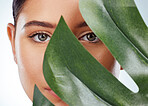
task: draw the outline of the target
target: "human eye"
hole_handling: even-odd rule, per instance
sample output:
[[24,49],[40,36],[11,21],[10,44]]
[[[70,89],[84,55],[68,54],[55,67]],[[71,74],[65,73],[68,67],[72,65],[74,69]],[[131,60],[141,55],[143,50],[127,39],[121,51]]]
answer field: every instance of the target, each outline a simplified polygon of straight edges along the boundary
[[30,35],[32,36],[28,36],[33,39],[33,41],[37,42],[38,43],[44,43],[50,40],[51,36],[50,37],[51,34],[46,32],[41,31],[37,32],[34,33]]
[[88,32],[84,34],[83,33],[82,37],[79,38],[79,40],[81,40],[88,41],[92,43],[96,43],[99,42],[99,38],[92,32]]

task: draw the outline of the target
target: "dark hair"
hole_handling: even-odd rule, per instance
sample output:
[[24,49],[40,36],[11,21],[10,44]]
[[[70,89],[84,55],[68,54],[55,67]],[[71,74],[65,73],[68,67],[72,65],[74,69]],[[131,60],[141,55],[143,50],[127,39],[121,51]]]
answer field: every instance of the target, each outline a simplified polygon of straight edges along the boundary
[[13,5],[12,9],[13,7],[13,12],[14,24],[16,27],[16,23],[19,15],[26,0],[13,0]]

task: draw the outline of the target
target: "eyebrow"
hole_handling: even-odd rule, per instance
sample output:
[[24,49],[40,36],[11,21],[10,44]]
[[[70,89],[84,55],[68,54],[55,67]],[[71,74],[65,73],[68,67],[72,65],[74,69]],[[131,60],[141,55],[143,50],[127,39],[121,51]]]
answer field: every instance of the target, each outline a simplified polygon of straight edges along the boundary
[[88,26],[86,22],[85,21],[80,23],[75,27],[78,28],[84,27]]
[[[39,21],[33,20],[34,21],[30,21],[26,23],[23,27],[23,28],[31,26],[38,26],[50,28],[56,28],[56,24],[52,24],[48,22],[43,21]],[[79,28],[88,26],[86,22],[84,22],[86,21],[82,22],[77,25],[76,24],[76,28]]]
[[56,24],[52,24],[48,22],[40,21],[32,20],[34,21],[30,21],[26,23],[23,27],[23,28],[31,26],[38,26],[50,28],[55,28],[56,26]]

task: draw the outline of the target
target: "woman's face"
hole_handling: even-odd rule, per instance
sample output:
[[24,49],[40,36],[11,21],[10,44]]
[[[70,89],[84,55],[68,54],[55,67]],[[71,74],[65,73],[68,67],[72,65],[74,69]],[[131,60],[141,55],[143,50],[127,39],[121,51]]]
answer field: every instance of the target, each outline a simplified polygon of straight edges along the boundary
[[15,28],[12,24],[8,24],[8,33],[12,46],[15,60],[18,65],[19,73],[21,81],[22,84],[25,91],[32,101],[33,97],[34,85],[36,84],[42,93],[46,97],[54,104],[59,106],[66,105],[60,98],[56,96],[47,84],[44,78],[43,73],[42,67],[45,50],[52,35],[56,27],[61,16],[61,14],[64,18],[68,26],[83,45],[98,61],[112,73],[116,76],[117,76],[120,69],[119,65],[108,50],[106,46],[93,34],[91,30],[87,25],[81,15],[79,8],[78,0],[37,0],[39,1],[33,0],[26,0],[26,1],[20,14],[17,21],[17,25]]

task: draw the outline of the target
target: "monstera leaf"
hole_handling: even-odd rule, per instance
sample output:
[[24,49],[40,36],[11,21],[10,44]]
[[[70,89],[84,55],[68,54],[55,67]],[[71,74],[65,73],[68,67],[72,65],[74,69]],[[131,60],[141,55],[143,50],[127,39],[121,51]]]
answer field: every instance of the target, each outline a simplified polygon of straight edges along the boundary
[[[134,0],[80,0],[80,9],[83,16],[85,20],[89,26],[94,32],[105,44],[114,56],[126,71],[127,71],[137,84],[139,88],[139,92],[135,94],[130,93],[130,96],[126,97],[128,98],[132,97],[134,99],[130,100],[137,105],[148,105],[148,88],[147,90],[148,84],[148,29],[145,24],[140,15],[135,5]],[[127,92],[124,93],[127,94]],[[108,98],[107,96],[106,99]]]
[[[85,20],[94,33],[102,40],[114,56],[126,71],[127,71],[137,84],[139,88],[139,93],[134,93],[127,88],[123,85],[110,73],[81,45],[74,35],[70,30],[66,24],[63,18],[61,18],[57,27],[47,47],[44,58],[43,66],[43,70],[44,76],[48,84],[55,93],[64,101],[71,106],[89,106],[112,105],[123,105],[127,106],[144,105],[148,105],[148,92],[147,88],[148,84],[148,45],[148,30],[141,17],[133,1],[134,0],[80,0],[80,9],[83,16]],[[45,103],[50,101],[46,100]],[[37,103],[42,103],[42,101]]]

